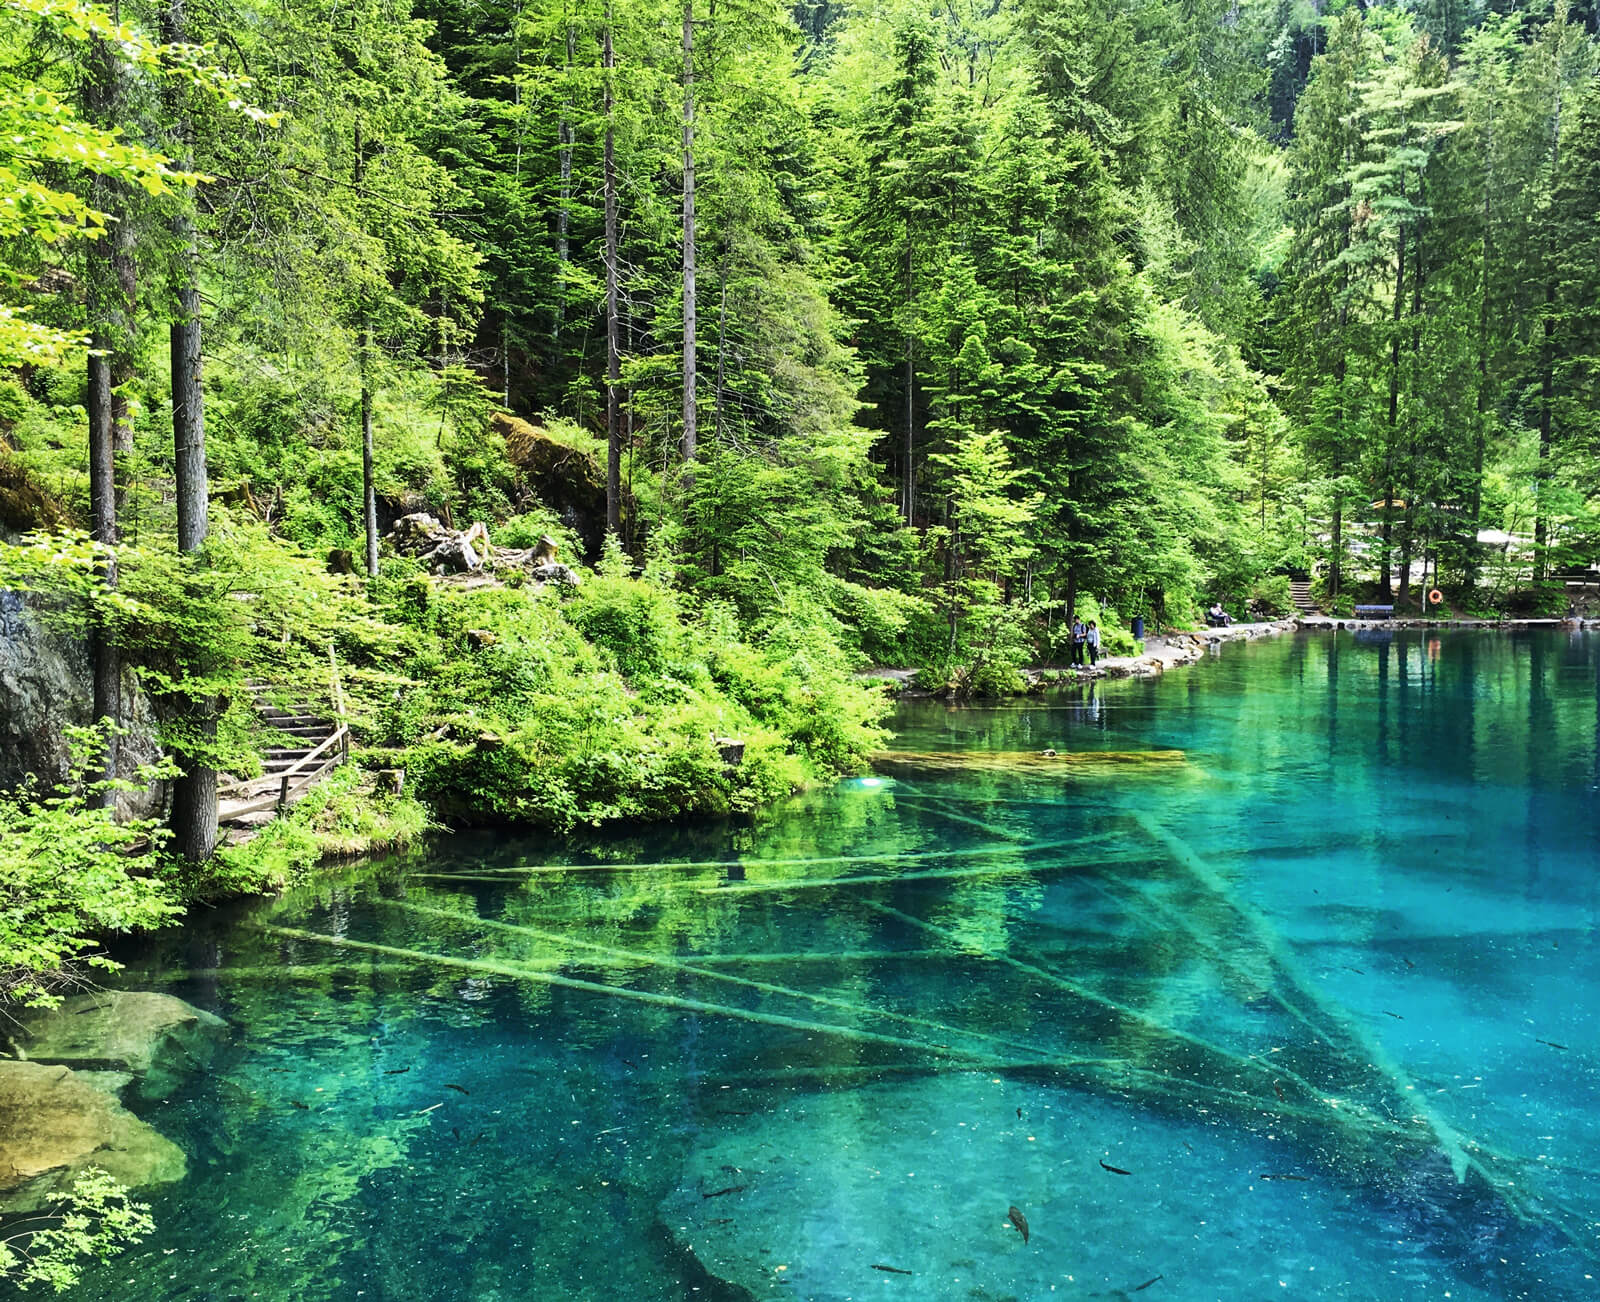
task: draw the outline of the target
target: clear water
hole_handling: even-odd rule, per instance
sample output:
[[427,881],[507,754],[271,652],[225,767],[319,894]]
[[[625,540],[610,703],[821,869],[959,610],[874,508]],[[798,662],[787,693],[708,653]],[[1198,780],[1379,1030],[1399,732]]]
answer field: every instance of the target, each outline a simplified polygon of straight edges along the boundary
[[[900,750],[1002,755],[988,768],[921,762],[812,796],[755,827],[668,828],[565,842],[472,834],[199,923],[130,955],[127,985],[170,990],[229,1019],[236,1035],[211,1071],[145,1115],[191,1154],[189,1179],[153,1199],[159,1233],[90,1277],[82,1299],[351,1299],[1124,1298],[1574,1299],[1600,1296],[1600,1047],[1595,1036],[1600,785],[1600,641],[1584,634],[1305,636],[1230,647],[1190,670],[990,709],[907,704],[896,718]],[[1048,747],[1067,753],[1182,750],[1180,762],[1027,765],[1005,757]]]

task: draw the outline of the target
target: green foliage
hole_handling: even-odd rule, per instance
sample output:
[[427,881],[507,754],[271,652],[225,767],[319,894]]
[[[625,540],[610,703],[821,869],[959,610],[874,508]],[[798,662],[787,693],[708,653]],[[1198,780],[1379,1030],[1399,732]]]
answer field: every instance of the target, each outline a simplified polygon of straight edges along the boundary
[[8,1281],[22,1291],[39,1284],[63,1294],[79,1281],[87,1258],[102,1261],[143,1240],[155,1228],[147,1204],[136,1202],[102,1170],[89,1167],[76,1178],[70,1192],[57,1204],[0,1239],[0,1281]]
[[414,843],[432,826],[425,807],[411,793],[392,794],[375,792],[370,775],[349,764],[309,791],[288,813],[277,818],[243,845],[223,847],[213,863],[189,885],[191,892],[211,898],[241,894],[275,893],[299,881],[327,859],[377,852]]
[[85,969],[115,967],[100,951],[97,937],[158,926],[178,915],[177,898],[169,882],[159,875],[157,854],[166,833],[155,820],[118,821],[113,810],[97,800],[102,792],[139,790],[146,782],[173,775],[170,767],[142,771],[137,783],[90,784],[85,781],[87,761],[104,743],[91,731],[73,736],[74,769],[65,783],[46,791],[31,782],[13,791],[0,791],[0,1001],[43,1007],[56,1001],[56,991],[80,980]]
[[[552,591],[507,590],[436,594],[431,623],[439,638],[437,655],[414,665],[420,681],[382,716],[387,743],[407,746],[403,760],[417,792],[445,817],[528,822],[562,828],[623,818],[660,818],[751,809],[818,779],[857,770],[880,740],[875,724],[884,706],[875,691],[849,677],[848,658],[823,626],[799,620],[772,624],[758,642],[743,639],[731,607],[711,607],[702,621],[684,619],[677,596],[657,580],[622,577],[621,562],[590,578],[565,602]],[[729,740],[744,742],[743,758],[735,763],[720,752]]]

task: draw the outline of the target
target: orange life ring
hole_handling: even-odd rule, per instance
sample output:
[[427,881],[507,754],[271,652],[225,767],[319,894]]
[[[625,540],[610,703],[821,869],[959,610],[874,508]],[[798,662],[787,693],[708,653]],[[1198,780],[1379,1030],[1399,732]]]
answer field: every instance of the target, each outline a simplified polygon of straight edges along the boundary
[[1442,602],[1443,595],[1439,589],[1435,588],[1428,593],[1428,599],[1431,604],[1436,606]]

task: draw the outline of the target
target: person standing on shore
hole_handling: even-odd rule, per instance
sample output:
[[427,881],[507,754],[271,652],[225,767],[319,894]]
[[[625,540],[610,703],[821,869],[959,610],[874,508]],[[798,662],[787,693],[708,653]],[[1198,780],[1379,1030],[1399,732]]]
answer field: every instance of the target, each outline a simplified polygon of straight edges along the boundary
[[1083,661],[1087,635],[1087,630],[1083,621],[1074,615],[1071,630],[1071,665],[1075,667],[1083,665]]
[[1101,634],[1096,621],[1090,620],[1085,631],[1085,644],[1087,649],[1089,665],[1093,666],[1097,664],[1099,651],[1101,643]]

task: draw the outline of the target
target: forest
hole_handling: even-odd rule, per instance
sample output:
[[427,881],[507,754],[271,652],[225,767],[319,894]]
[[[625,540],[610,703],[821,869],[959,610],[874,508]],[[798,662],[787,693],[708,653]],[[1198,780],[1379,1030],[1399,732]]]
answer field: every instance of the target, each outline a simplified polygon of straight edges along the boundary
[[[1132,650],[1132,619],[1182,629],[1212,600],[1265,615],[1288,614],[1290,577],[1307,578],[1326,612],[1377,599],[1414,612],[1437,586],[1450,614],[1566,613],[1566,579],[1600,561],[1600,6],[1423,0],[1414,5],[1266,0],[485,0],[205,0],[4,0],[0,150],[0,597],[8,648],[38,639],[80,649],[82,690],[0,797],[0,995],[46,1001],[96,952],[99,932],[158,925],[189,899],[275,889],[325,856],[395,845],[438,823],[577,826],[744,812],[865,764],[887,704],[861,668],[899,665],[956,696],[1014,693],[1024,666],[1059,663],[1072,616],[1098,619],[1110,650]],[[219,801],[272,769],[296,710],[335,717],[351,761],[251,840],[219,832]]]

